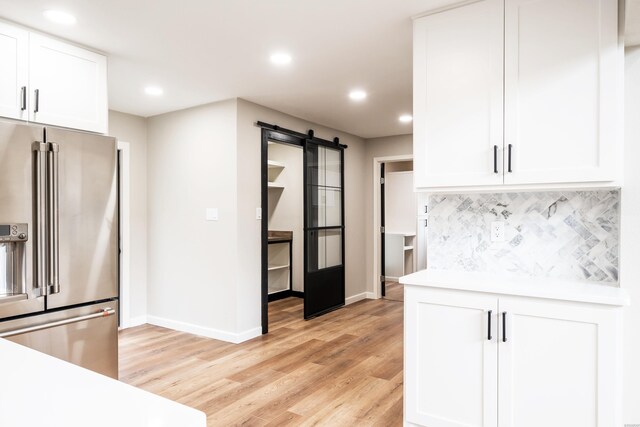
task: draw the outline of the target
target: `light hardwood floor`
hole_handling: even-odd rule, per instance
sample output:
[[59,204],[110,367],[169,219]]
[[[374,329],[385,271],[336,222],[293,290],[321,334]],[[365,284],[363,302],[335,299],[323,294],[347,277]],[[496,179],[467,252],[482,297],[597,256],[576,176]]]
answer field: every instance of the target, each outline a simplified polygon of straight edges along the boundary
[[270,334],[236,345],[149,325],[128,329],[120,332],[120,379],[125,382],[201,410],[207,414],[208,426],[284,426],[288,425],[365,426],[398,426],[402,424],[403,396],[403,303],[387,300],[365,300],[309,321],[302,320],[302,299],[289,298],[269,304]]
[[404,301],[404,286],[398,282],[386,281],[385,284],[385,299],[390,300],[402,302]]

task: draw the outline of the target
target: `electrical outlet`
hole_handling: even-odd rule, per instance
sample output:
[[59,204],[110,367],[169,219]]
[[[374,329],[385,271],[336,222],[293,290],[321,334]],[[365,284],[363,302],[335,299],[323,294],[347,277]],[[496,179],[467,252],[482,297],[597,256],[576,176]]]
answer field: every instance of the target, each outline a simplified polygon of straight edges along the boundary
[[504,222],[502,221],[493,221],[491,224],[491,241],[494,242],[504,242],[505,240],[505,235]]

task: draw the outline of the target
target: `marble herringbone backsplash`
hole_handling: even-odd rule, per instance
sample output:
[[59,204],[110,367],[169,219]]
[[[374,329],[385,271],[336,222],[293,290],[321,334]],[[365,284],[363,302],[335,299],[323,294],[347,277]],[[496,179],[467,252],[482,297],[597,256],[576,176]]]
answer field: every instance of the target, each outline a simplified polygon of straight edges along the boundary
[[[596,191],[531,192],[454,195],[433,195],[429,197],[428,258],[428,267],[435,269],[473,271],[502,274],[506,273],[574,280],[587,280],[617,286],[619,262],[619,214],[620,194],[618,190]],[[506,240],[502,242],[490,242],[490,229],[492,221],[504,221]]]

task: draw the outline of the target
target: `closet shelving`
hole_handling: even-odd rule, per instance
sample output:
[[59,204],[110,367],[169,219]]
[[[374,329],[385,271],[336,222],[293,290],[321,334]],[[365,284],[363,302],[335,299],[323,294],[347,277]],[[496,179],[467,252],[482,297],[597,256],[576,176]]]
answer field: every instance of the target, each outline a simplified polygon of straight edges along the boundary
[[267,162],[268,170],[268,189],[284,189],[285,187],[283,184],[276,182],[278,177],[285,167],[284,163],[274,160],[269,159]]

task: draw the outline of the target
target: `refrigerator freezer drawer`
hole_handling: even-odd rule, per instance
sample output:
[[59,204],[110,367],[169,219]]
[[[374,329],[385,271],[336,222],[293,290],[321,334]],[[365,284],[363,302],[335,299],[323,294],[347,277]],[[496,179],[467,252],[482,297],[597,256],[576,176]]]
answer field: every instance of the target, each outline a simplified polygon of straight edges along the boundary
[[0,323],[0,336],[17,343],[102,374],[117,379],[118,373],[117,300],[71,309],[58,311]]

